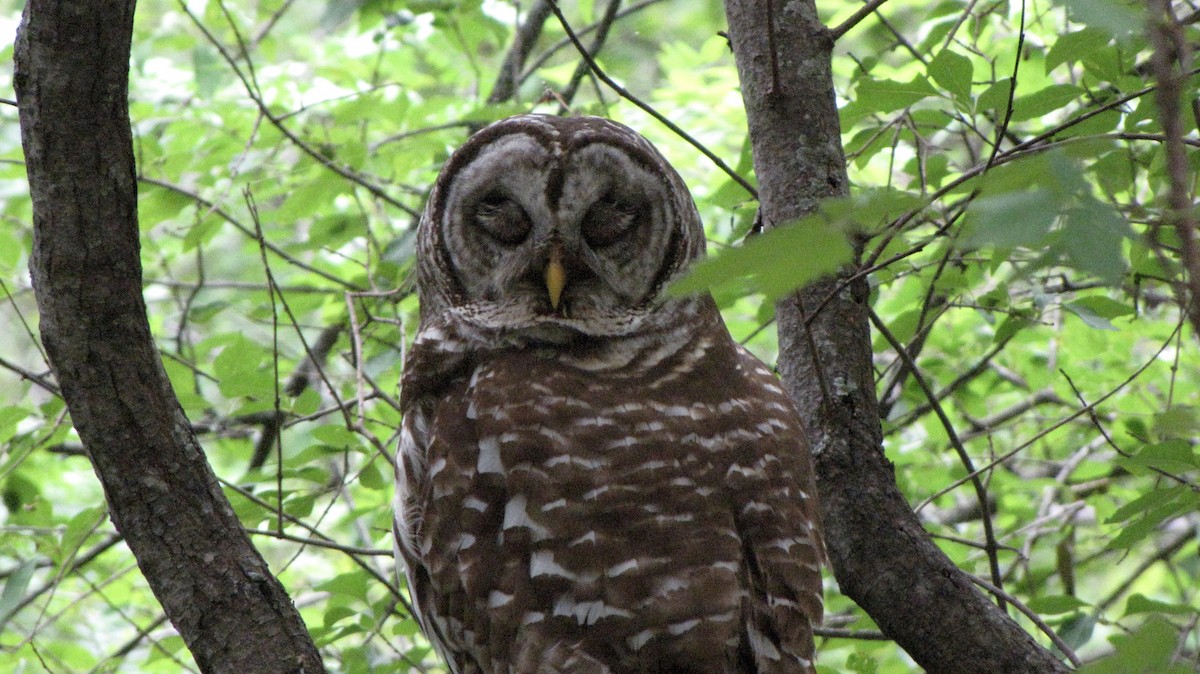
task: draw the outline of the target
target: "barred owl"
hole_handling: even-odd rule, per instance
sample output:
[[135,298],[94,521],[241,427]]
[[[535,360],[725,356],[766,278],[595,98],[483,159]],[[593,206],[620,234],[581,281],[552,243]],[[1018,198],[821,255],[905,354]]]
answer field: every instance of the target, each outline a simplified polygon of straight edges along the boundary
[[425,633],[454,673],[789,673],[813,671],[813,634],[822,612],[819,537],[811,459],[796,410],[769,370],[731,339],[710,296],[668,297],[663,288],[704,252],[704,233],[692,199],[676,172],[648,141],[624,126],[602,119],[525,115],[500,121],[473,135],[444,165],[419,224],[417,257],[421,323],[404,369],[401,402],[405,414],[397,465],[395,536],[413,605]]

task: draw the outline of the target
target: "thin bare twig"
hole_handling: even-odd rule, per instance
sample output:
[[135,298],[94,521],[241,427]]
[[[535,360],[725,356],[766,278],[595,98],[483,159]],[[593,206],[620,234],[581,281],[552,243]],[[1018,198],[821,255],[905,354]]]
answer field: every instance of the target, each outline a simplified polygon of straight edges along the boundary
[[22,326],[25,333],[34,345],[42,359],[43,363],[50,363],[49,358],[41,342],[37,337],[35,332],[17,303],[16,299],[10,291],[6,282],[0,278],[0,288]]
[[[1094,405],[1088,405],[1087,400],[1066,371],[1060,368],[1059,372],[1064,376],[1080,403],[1084,405],[1090,420],[1109,446],[1122,457],[1128,458],[1132,456],[1129,452],[1117,445],[1096,414]],[[1187,487],[1200,494],[1200,485],[1180,475],[1173,474],[1157,466],[1147,465],[1148,469],[1182,486]]]
[[[306,355],[312,358],[313,351],[303,332],[302,326],[283,294],[276,295],[286,314],[290,324],[300,341]],[[353,429],[354,425],[349,412],[332,382],[320,366],[316,365],[315,370],[329,393],[333,398],[341,412],[347,429]],[[248,189],[245,194],[252,219],[255,223],[256,239],[262,247],[266,248],[266,243],[262,233],[257,210]],[[275,281],[269,265],[263,256],[264,271],[271,285],[275,287]]]
[[[936,398],[935,394],[902,344],[872,309],[868,314],[871,322],[904,362],[905,366],[909,369],[910,375],[920,388],[939,419],[960,461],[969,474],[974,475],[971,479],[980,507],[986,545],[986,550],[993,581],[998,588],[1003,588],[1003,583],[998,558],[999,543],[996,539],[988,503],[987,491],[974,466],[973,462],[959,438],[948,416]],[[999,605],[1004,609],[1004,598],[997,596]]]
[[888,0],[870,0],[850,17],[842,23],[830,31],[830,37],[835,41],[839,39],[884,4]]
[[[400,599],[402,604],[410,615],[416,615],[413,611],[411,604],[403,597],[395,583],[379,573],[374,567],[361,559],[359,554],[348,550],[343,546],[334,549],[345,554],[358,566],[368,573],[394,596]],[[228,489],[235,492],[268,512],[274,512],[274,507],[250,491],[232,482],[218,477],[218,482]],[[324,534],[316,527],[296,517],[285,512],[283,517],[289,522],[306,530],[314,537],[331,544],[337,545],[336,541]],[[307,538],[298,541],[304,544],[310,544]],[[274,531],[268,534],[274,536]]]
[[551,9],[576,48],[596,76],[615,92],[651,116],[698,150],[757,200],[757,190],[718,156],[681,128],[649,105],[642,101],[604,73],[588,52],[587,48],[581,43],[559,8],[556,2],[551,1]]
[[6,369],[16,374],[20,377],[36,384],[48,392],[56,396],[61,396],[61,393],[56,384],[46,377],[26,369],[1,357],[0,358],[0,368]]
[[[546,49],[534,59],[525,71],[521,74],[517,83],[519,87],[539,69],[547,63],[554,54],[573,44],[570,38],[564,37]],[[617,13],[617,21],[652,5],[665,1],[663,0],[642,0]],[[598,29],[599,23],[597,22],[576,30],[576,36],[582,37]]]
[[1124,580],[1111,592],[1096,604],[1096,609],[1101,612],[1107,609],[1129,590],[1137,580],[1155,564],[1162,561],[1167,561],[1187,544],[1194,539],[1196,532],[1194,527],[1189,526],[1173,533],[1159,548],[1155,553],[1138,564],[1128,577]]
[[1000,151],[1000,146],[1007,133],[1014,110],[1015,93],[1017,86],[1025,38],[1026,4],[1025,0],[1021,0],[1019,32],[1014,59],[1014,63],[1007,99],[1005,113],[997,131],[992,150],[984,169],[984,173],[993,166]]
[[994,458],[973,472],[955,481],[927,497],[912,509],[918,512],[935,500],[972,480],[974,476],[991,469],[1015,456],[1058,429],[1093,410],[1100,404],[1122,391],[1154,364],[1179,333],[1184,322],[1180,322],[1155,353],[1148,358],[1140,367],[1112,389],[1091,403],[1037,432],[1031,437],[1011,450]]
[[[255,227],[256,238],[268,288],[268,300],[271,306],[271,327],[272,343],[271,347],[273,404],[274,418],[282,422],[281,392],[279,382],[279,320],[277,299],[282,299],[270,268],[265,243],[265,239],[258,214],[257,207],[250,190],[246,188],[243,193],[245,201]],[[283,514],[283,461],[282,432],[277,432],[274,437],[274,447],[276,459],[276,528],[281,536],[284,528]]]
[[[601,19],[597,25],[596,36],[588,53],[592,60],[597,57],[607,38],[608,34],[616,19],[622,0],[610,0]],[[573,100],[584,77],[590,70],[588,61],[580,61],[566,86],[560,95],[560,105],[559,114],[566,114]]]
[[879,641],[891,641],[891,638],[876,630],[854,630],[841,628],[823,627],[814,627],[813,632],[814,636],[826,638],[832,638],[858,640]]
[[370,548],[344,545],[328,540],[293,535],[274,530],[266,530],[246,528],[245,531],[249,534],[262,536],[304,544],[310,546],[339,551],[352,555],[391,557],[393,553],[392,549]]
[[1041,619],[1039,615],[1014,596],[995,586],[971,574],[965,574],[971,581],[994,595],[1002,603],[1006,601],[1011,604],[1021,613],[1038,627],[1054,644],[1075,667],[1080,667],[1082,663],[1071,648],[1057,634],[1054,630]]
[[[257,240],[252,227],[246,225],[235,218],[229,213],[213,202],[196,193],[178,185],[139,174],[138,182],[156,186],[190,198],[208,211],[217,215],[240,231],[252,240]],[[341,287],[353,290],[362,290],[362,288],[336,276],[306,263],[294,257],[278,246],[268,241],[263,241],[264,245],[274,254],[292,265],[321,277]]]
[[[247,54],[248,74],[239,66],[236,58],[225,46],[191,10],[183,0],[179,0],[180,9],[188,16],[204,36],[206,40],[215,47],[241,82],[248,95],[258,108],[261,114],[283,135],[295,146],[322,166],[349,181],[362,187],[379,199],[415,218],[420,214],[412,207],[396,199],[362,175],[335,162],[295,134],[283,123],[283,119],[269,108],[262,96],[254,79],[252,63]],[[240,33],[231,21],[231,25],[242,44]]]

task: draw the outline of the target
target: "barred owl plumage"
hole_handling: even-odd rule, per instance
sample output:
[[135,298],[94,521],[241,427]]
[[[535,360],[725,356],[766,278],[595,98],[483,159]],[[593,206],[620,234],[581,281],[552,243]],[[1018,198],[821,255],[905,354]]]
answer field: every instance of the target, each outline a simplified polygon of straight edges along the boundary
[[704,234],[693,201],[678,175],[648,141],[625,127],[602,119],[525,115],[497,122],[471,137],[445,164],[426,206],[418,234],[418,278],[422,319],[405,367],[401,402],[405,415],[397,472],[395,535],[421,627],[454,672],[487,674],[676,672],[757,674],[812,672],[813,627],[821,617],[820,542],[809,450],[795,409],[769,370],[731,339],[710,297],[665,297],[662,289],[690,263],[704,255]]

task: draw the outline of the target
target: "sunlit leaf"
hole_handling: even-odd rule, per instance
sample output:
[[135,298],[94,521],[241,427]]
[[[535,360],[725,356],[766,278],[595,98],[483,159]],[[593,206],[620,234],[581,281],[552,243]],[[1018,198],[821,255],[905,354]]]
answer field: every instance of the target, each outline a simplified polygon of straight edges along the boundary
[[858,84],[856,91],[857,99],[878,112],[891,112],[911,105],[929,96],[936,95],[936,91],[925,78],[918,76],[907,82],[888,80],[865,79]]
[[672,286],[671,292],[680,295],[708,290],[737,290],[748,293],[761,293],[769,298],[778,298],[824,275],[832,273],[851,260],[852,250],[842,229],[815,216],[796,223],[782,226],[750,239],[740,247],[728,249],[695,265],[689,273]]
[[1057,38],[1047,54],[1045,60],[1045,69],[1047,74],[1060,64],[1076,62],[1093,55],[1095,51],[1107,45],[1111,39],[1111,34],[1098,28],[1092,27],[1087,27],[1080,30],[1063,34]]
[[946,89],[957,99],[964,101],[969,100],[973,73],[973,66],[968,58],[949,49],[944,49],[928,64],[929,72],[934,81]]

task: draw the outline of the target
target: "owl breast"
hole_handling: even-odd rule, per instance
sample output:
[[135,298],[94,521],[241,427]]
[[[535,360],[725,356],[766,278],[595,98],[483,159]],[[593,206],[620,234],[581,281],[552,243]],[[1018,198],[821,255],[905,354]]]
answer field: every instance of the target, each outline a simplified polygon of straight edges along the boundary
[[[795,432],[792,410],[778,387],[764,399],[759,378],[768,373],[729,342],[698,336],[665,356],[652,350],[598,376],[596,360],[566,359],[525,351],[485,360],[458,381],[434,408],[422,490],[423,516],[415,541],[428,573],[429,593],[423,608],[451,651],[475,654],[464,672],[553,671],[509,666],[524,660],[538,668],[556,646],[606,665],[596,671],[749,672],[762,647],[775,649],[751,606],[750,595],[763,592],[761,549],[793,554],[811,543],[805,498],[793,488],[803,471],[796,446],[779,439]],[[813,598],[782,594],[777,601],[812,604]],[[561,671],[588,671],[580,664]]]

